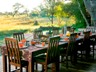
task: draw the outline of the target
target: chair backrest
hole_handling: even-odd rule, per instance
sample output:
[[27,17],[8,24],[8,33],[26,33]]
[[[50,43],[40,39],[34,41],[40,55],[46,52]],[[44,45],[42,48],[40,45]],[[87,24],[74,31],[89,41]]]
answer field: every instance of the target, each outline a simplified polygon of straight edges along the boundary
[[14,65],[19,65],[21,62],[20,53],[19,49],[18,42],[15,38],[5,38],[5,41],[8,55],[9,62]]
[[59,29],[57,28],[53,28],[52,33],[53,31],[53,37],[55,35],[59,35]]
[[22,39],[26,38],[24,36],[24,33],[23,32],[19,32],[17,33],[13,33],[13,38],[16,38],[19,43]]
[[90,38],[90,31],[86,31],[85,33],[84,31],[84,40],[86,40]]
[[87,46],[89,47],[90,43],[90,31],[86,31],[85,33],[84,31],[84,37],[83,42],[84,46],[88,47]]
[[76,48],[76,37],[77,33],[72,33],[70,36],[67,49],[67,53],[66,51],[67,55],[73,54],[72,53]]
[[60,37],[58,36],[56,37],[50,37],[49,39],[47,52],[47,57],[46,58],[47,64],[51,63],[58,62],[59,56],[59,48],[58,48]]
[[72,29],[71,26],[67,26],[67,31],[71,32]]
[[34,39],[38,39],[39,35],[43,35],[43,31],[41,30],[35,30],[34,33]]
[[94,33],[95,31],[95,27],[93,26],[88,26],[90,27],[86,27],[86,31],[90,31]]
[[77,33],[72,33],[69,38],[69,42],[74,42],[76,39]]
[[90,42],[91,40],[90,44],[92,45],[95,45],[96,43],[96,35],[95,34],[90,36]]

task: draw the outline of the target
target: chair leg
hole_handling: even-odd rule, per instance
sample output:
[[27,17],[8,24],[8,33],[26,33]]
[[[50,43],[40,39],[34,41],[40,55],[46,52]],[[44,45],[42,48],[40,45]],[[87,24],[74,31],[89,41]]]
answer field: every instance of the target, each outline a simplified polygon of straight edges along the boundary
[[17,69],[17,66],[15,66],[15,69]]
[[66,56],[66,68],[68,68],[68,56]]
[[44,72],[47,72],[47,65],[44,65]]
[[9,72],[11,71],[11,65],[9,63]]
[[53,63],[52,66],[52,70],[51,68],[52,72],[56,72],[56,63]]
[[64,62],[64,57],[65,56],[61,55],[61,59],[60,62]]
[[83,51],[81,49],[81,61],[83,58]]
[[38,70],[38,66],[36,62],[36,70]]
[[93,61],[94,59],[94,48],[95,46],[93,44]]
[[26,66],[26,72],[28,72],[28,66]]
[[72,61],[73,57],[72,59],[73,56],[72,53],[70,57],[71,63],[73,63],[73,59]]
[[22,65],[20,68],[20,72],[24,72],[22,70]]
[[89,45],[86,49],[86,60],[88,61],[90,57],[90,49]]
[[43,64],[42,66],[42,72],[44,72],[45,71],[44,66]]

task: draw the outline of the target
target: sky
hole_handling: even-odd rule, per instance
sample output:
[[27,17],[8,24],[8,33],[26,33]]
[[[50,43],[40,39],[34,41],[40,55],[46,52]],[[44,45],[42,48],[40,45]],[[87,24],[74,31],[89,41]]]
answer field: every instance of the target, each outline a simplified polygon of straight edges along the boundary
[[0,0],[0,12],[9,12],[13,11],[13,10],[12,6],[16,3],[19,3],[23,5],[29,10],[31,11],[32,9],[38,6],[42,3],[43,3],[43,0]]

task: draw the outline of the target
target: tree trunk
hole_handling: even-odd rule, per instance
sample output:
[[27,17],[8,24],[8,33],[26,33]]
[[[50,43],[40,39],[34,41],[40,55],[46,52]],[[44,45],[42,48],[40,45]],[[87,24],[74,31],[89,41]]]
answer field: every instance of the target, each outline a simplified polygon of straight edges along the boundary
[[52,15],[52,22],[51,20],[53,26],[53,13]]

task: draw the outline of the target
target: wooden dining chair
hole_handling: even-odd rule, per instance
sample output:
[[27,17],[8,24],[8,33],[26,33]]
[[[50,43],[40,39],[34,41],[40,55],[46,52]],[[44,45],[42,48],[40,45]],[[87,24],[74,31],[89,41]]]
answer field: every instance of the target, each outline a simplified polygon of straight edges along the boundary
[[59,29],[58,28],[54,28],[52,29],[53,35],[54,36],[55,35],[59,35]]
[[71,32],[72,31],[72,27],[71,26],[67,26],[67,31]]
[[90,38],[90,51],[93,55],[92,56],[94,61],[94,55],[95,51],[94,53],[95,49],[96,37],[95,33],[94,35],[91,35]]
[[9,68],[9,72],[11,72],[11,65],[12,65],[16,67],[20,67],[20,72],[23,72],[22,67],[26,67],[26,72],[28,72],[28,61],[22,60],[19,48],[18,43],[18,41],[16,39],[12,38],[5,38],[5,41],[8,55]]
[[48,40],[49,36],[45,35],[39,35],[41,43],[42,42],[48,43]]
[[[76,42],[76,37],[77,33],[72,33],[69,38],[68,47],[67,45],[66,55],[65,53],[66,57],[66,68],[68,68],[68,61],[72,61],[71,62],[72,64],[76,64],[77,60],[77,55]],[[70,60],[69,59],[70,56]]]
[[[64,57],[66,57],[70,56],[71,59],[72,55],[71,57],[72,54],[71,54],[75,48],[72,46],[74,46],[76,41],[76,37],[77,33],[72,33],[69,38],[68,44],[65,44],[63,48],[61,50],[60,48],[61,61],[62,62],[64,62]],[[69,53],[70,53],[70,54],[69,55]]]
[[93,26],[88,26],[87,28],[86,26],[86,31],[90,31],[94,33],[95,31],[95,27]]
[[[44,65],[42,66],[44,70],[44,72],[47,72],[48,65],[51,64],[55,64],[57,68],[59,69],[59,65],[56,65],[57,64],[59,63],[59,48],[58,48],[60,37],[59,36],[57,37],[53,37],[49,38],[48,46],[45,58],[43,55],[43,57],[39,56],[36,57],[35,60],[37,64],[39,64],[37,63]],[[58,70],[57,72],[59,72]],[[54,68],[55,68],[55,67],[54,66]]]
[[17,41],[20,42],[25,39],[25,40],[27,41],[25,42],[26,46],[29,44],[29,40],[28,42],[25,38],[24,33],[22,32],[16,32],[18,33],[13,33],[13,38],[16,38]]
[[19,43],[22,39],[25,39],[24,34],[23,32],[19,32],[17,33],[13,33],[13,38],[16,38]]
[[83,50],[85,50],[85,51],[86,61],[88,57],[89,59],[90,49],[90,31],[86,31],[85,33],[84,31],[84,35],[83,44]]
[[84,55],[86,58],[84,59],[88,60],[90,52],[90,31],[86,31],[85,33],[84,31],[84,37],[82,41],[81,45],[78,46],[78,51],[81,52],[77,54],[80,55],[81,55],[81,59],[82,61]]
[[33,32],[34,38],[34,39],[38,39],[40,35],[43,35],[43,31],[41,30],[36,30]]

